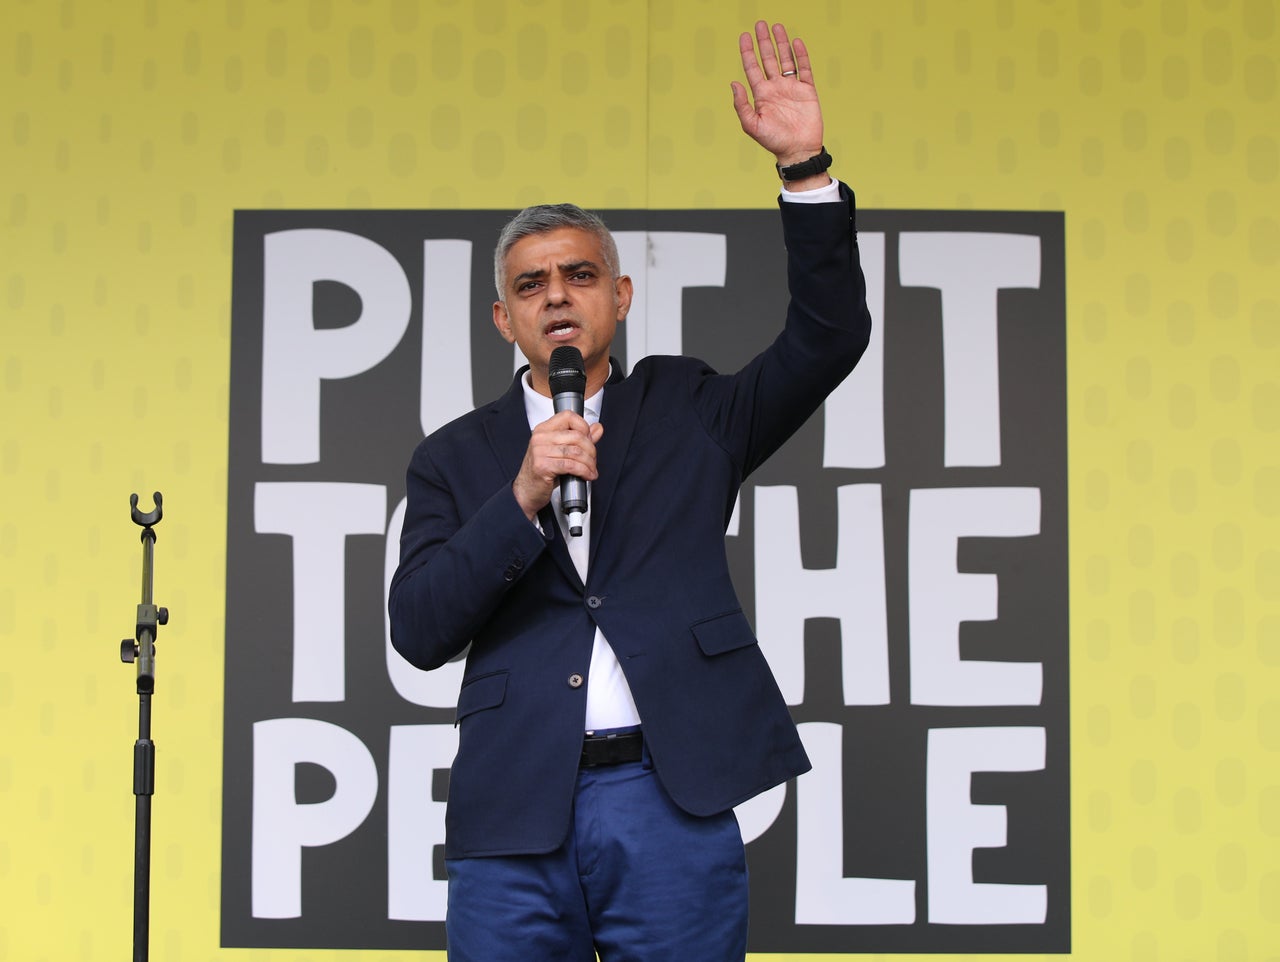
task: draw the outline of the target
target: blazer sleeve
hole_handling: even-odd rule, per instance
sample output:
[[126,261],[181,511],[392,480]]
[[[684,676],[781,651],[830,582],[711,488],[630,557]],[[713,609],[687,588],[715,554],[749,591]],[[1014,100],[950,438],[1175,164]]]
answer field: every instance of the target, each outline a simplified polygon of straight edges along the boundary
[[[388,609],[392,644],[413,666],[426,670],[441,666],[462,651],[488,620],[509,591],[547,546],[542,534],[518,506],[509,482],[498,484],[496,491],[464,514],[458,493],[486,484],[485,478],[450,476],[435,463],[432,437],[420,443],[411,460],[406,476],[406,511],[401,538],[401,558],[389,590]],[[463,464],[466,459],[448,457],[444,463]],[[451,445],[442,444],[446,456]]]
[[784,328],[772,344],[733,376],[704,371],[692,391],[705,429],[731,454],[744,478],[779,448],[813,413],[854,368],[869,344],[871,324],[856,238],[856,207],[853,192],[842,182],[839,203],[793,204],[780,201],[786,254],[789,301]]

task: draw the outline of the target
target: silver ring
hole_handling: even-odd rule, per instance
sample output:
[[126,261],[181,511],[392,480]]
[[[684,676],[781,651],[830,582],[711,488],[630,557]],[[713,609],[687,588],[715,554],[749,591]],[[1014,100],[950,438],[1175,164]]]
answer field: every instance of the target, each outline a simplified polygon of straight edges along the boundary
[[795,69],[790,71],[783,71],[781,76],[786,77],[793,76],[797,75]]

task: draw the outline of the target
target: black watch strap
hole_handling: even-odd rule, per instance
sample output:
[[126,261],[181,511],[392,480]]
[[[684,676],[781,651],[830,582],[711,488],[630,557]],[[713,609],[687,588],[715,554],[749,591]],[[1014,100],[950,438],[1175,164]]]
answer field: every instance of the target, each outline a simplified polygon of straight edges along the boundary
[[783,181],[798,181],[825,172],[831,166],[833,159],[823,146],[819,153],[804,161],[783,167],[775,163],[780,177]]

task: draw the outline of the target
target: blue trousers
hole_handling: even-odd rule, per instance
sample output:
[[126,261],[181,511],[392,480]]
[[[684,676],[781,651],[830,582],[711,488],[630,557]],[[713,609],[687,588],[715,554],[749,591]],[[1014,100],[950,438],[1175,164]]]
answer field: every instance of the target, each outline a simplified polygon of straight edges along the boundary
[[580,770],[571,829],[563,846],[548,855],[448,859],[449,893],[446,927],[450,962],[594,962],[597,952],[602,962],[743,962],[746,950],[748,898],[746,861],[740,831],[732,811],[702,819],[683,812],[667,797],[645,756],[643,761]]

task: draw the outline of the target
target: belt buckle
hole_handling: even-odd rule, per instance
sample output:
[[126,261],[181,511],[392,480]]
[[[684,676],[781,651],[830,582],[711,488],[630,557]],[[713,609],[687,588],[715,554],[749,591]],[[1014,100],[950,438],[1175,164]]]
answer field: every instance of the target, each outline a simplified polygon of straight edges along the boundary
[[622,759],[620,750],[619,733],[611,733],[604,736],[603,745],[605,749],[605,759],[601,764],[612,765],[620,763]]
[[620,764],[628,759],[624,754],[625,748],[630,745],[639,732],[612,732],[605,735],[588,735],[584,737],[584,744],[580,765],[587,768]]

